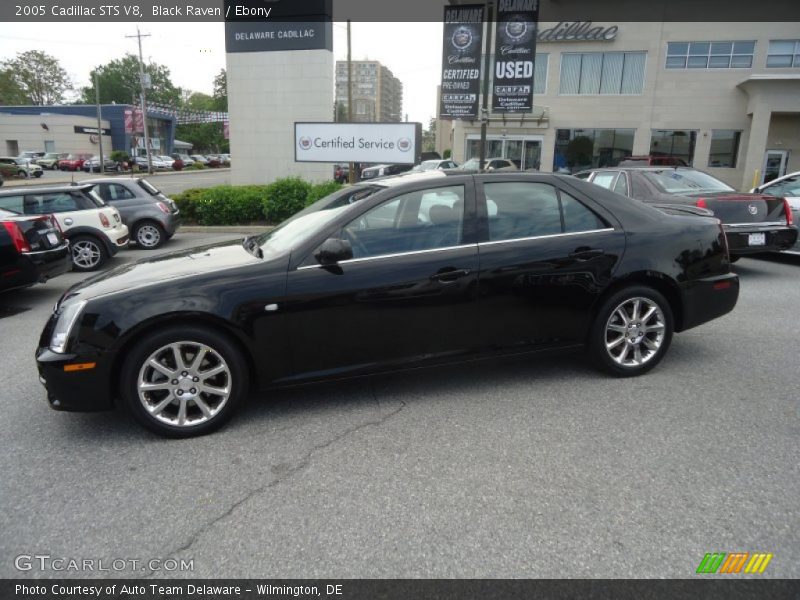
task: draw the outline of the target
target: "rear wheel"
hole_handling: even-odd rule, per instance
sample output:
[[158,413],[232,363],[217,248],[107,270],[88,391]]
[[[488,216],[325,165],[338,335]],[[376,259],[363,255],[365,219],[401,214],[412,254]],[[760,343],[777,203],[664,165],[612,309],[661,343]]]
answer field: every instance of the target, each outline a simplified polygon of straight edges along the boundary
[[644,286],[631,286],[616,293],[606,300],[597,315],[591,331],[590,348],[591,357],[597,366],[612,374],[624,377],[642,374],[656,366],[662,359],[670,345],[674,327],[674,322],[671,307],[662,294],[652,288]]
[[103,243],[98,239],[92,236],[85,236],[81,235],[70,239],[70,246],[72,255],[73,269],[80,272],[87,272],[97,270],[107,259],[107,252]]
[[158,248],[165,242],[167,238],[163,228],[159,224],[152,221],[145,221],[137,224],[134,229],[134,238],[139,248],[150,250]]
[[121,395],[127,407],[137,421],[150,430],[167,437],[188,437],[210,433],[228,421],[246,397],[248,389],[248,374],[242,354],[227,337],[213,330],[194,326],[170,328],[150,335],[137,344],[128,355],[122,370]]
[[23,178],[27,178],[28,176],[27,172],[23,170],[19,170],[17,173],[18,177]]

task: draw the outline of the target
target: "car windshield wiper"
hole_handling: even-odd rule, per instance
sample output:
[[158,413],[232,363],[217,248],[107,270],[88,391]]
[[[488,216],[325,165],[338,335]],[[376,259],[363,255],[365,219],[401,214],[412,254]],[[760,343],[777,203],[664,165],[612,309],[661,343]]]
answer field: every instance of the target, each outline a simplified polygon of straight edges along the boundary
[[251,253],[260,259],[263,259],[263,252],[260,246],[257,241],[257,235],[247,236],[243,241],[243,247]]

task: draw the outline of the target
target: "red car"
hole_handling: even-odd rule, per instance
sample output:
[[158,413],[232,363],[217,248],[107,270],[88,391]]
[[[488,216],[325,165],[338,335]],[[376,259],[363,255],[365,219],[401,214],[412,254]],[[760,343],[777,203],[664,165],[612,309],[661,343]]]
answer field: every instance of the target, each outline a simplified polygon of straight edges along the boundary
[[91,158],[91,154],[69,154],[67,157],[58,161],[58,169],[61,170],[74,171],[81,170],[85,161]]

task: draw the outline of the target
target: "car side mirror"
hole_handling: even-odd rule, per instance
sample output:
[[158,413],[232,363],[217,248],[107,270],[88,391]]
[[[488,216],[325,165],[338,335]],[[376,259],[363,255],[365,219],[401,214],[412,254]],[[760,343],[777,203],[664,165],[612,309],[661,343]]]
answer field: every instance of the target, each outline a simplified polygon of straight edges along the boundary
[[334,265],[342,261],[352,259],[353,253],[351,244],[346,240],[334,238],[329,238],[321,245],[315,253],[314,257],[321,265],[326,266]]

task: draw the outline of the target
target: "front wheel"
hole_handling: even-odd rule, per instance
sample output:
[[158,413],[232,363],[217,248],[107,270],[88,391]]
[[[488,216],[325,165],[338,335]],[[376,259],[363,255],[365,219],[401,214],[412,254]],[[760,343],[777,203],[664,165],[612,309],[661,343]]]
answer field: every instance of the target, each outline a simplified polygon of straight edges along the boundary
[[158,434],[170,437],[188,437],[210,433],[225,424],[244,401],[249,388],[247,371],[242,354],[227,337],[213,330],[195,326],[170,328],[150,335],[137,344],[128,355],[122,370],[121,394],[126,406],[139,423]]
[[41,177],[43,175],[43,171],[38,171],[34,173],[34,176],[37,178]]
[[614,375],[624,377],[643,374],[656,366],[662,359],[669,347],[674,329],[674,321],[671,307],[662,294],[647,286],[631,286],[616,293],[606,300],[596,316],[592,329],[589,347],[591,356],[597,366]]
[[91,236],[78,236],[70,240],[70,245],[74,270],[80,272],[87,272],[97,270],[107,259],[107,252],[105,247],[99,239]]
[[150,221],[146,221],[137,224],[134,229],[134,238],[139,248],[150,250],[158,248],[165,242],[167,238],[163,229],[160,224]]

